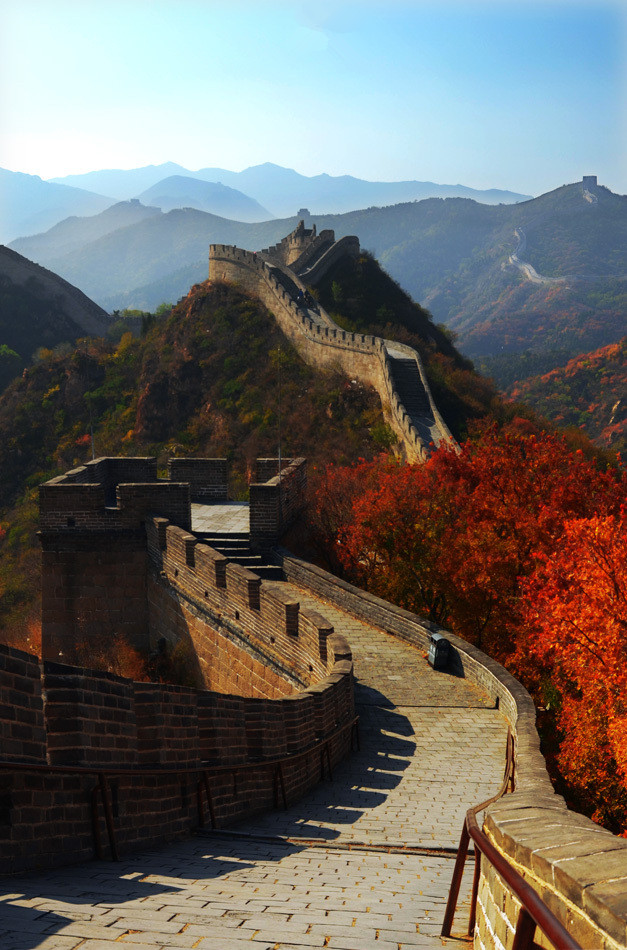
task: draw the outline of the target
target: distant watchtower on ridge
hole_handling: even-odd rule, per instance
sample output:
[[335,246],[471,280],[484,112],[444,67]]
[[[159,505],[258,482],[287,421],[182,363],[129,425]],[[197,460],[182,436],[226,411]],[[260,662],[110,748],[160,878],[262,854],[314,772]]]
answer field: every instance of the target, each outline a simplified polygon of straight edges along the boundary
[[582,182],[582,186],[584,190],[593,191],[597,189],[597,175],[589,175],[587,176],[583,176]]

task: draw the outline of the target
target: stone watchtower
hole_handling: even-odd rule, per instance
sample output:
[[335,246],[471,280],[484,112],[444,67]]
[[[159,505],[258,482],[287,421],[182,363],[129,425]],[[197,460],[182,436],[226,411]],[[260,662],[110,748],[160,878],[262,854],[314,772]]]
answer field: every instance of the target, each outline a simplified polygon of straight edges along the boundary
[[304,220],[300,220],[296,228],[280,242],[272,247],[265,250],[265,255],[272,258],[285,266],[290,267],[295,261],[299,259],[304,250],[315,242],[317,235],[317,231],[315,222],[311,229],[306,228]]

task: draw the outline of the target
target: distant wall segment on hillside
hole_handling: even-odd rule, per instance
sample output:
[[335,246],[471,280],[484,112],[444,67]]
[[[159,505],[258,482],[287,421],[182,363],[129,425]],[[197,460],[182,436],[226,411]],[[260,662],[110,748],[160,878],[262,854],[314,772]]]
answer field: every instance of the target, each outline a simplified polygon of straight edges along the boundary
[[[336,242],[331,240],[332,232],[323,232],[317,237],[299,226],[293,234],[298,236],[297,256],[288,236],[282,243],[259,254],[228,245],[212,245],[210,249],[209,279],[238,283],[248,292],[260,298],[275,317],[282,330],[306,362],[318,368],[339,370],[350,378],[355,378],[379,392],[385,416],[400,440],[410,461],[422,461],[430,455],[430,443],[455,442],[434,403],[419,354],[409,347],[401,347],[416,365],[416,372],[426,393],[431,410],[427,423],[419,430],[397,391],[392,372],[390,346],[399,349],[397,345],[376,336],[345,331],[335,325],[327,313],[318,307],[315,320],[311,311],[299,305],[281,280],[281,272],[288,273],[291,284],[304,291],[306,281],[313,284],[338,260],[347,254],[359,254],[359,243],[355,237],[346,237]],[[298,274],[284,263],[292,257],[301,269]],[[307,234],[312,242],[307,244]]]

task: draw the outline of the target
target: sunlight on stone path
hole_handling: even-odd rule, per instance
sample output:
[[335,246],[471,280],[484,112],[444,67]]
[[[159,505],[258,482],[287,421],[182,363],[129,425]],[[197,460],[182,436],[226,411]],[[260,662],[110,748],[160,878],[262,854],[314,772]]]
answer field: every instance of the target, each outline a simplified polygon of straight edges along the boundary
[[[394,950],[462,946],[460,939],[442,940],[439,933],[464,812],[499,789],[504,763],[506,723],[480,690],[464,680],[431,670],[420,650],[356,620],[298,588],[292,588],[302,603],[321,611],[348,640],[354,653],[362,749],[335,770],[333,782],[326,780],[296,805],[244,822],[232,831],[203,834],[163,849],[139,853],[116,864],[100,862],[6,881],[0,904],[0,947],[4,950],[245,950],[301,950],[318,946],[335,950]],[[433,854],[387,853],[382,848],[407,845],[435,850]],[[454,931],[462,934],[467,915],[461,907]],[[349,851],[357,842],[368,847]]]

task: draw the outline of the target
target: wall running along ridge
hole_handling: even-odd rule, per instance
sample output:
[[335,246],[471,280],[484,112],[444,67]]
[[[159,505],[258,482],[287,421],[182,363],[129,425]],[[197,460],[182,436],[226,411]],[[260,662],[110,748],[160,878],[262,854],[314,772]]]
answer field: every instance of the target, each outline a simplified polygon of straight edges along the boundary
[[356,237],[346,237],[329,245],[329,232],[320,232],[317,249],[327,248],[300,277],[284,263],[295,255],[296,265],[303,261],[308,264],[315,251],[309,252],[306,243],[299,238],[298,246],[294,249],[291,234],[278,245],[261,254],[222,244],[210,245],[209,280],[237,283],[251,294],[257,296],[274,315],[281,329],[294,345],[305,362],[318,368],[340,371],[350,378],[356,378],[379,393],[385,417],[400,440],[409,461],[422,461],[429,457],[429,442],[419,433],[402,403],[391,376],[389,347],[415,362],[429,401],[432,419],[432,440],[436,443],[455,443],[433,400],[419,354],[411,348],[375,336],[348,332],[337,327],[323,309],[319,308],[321,323],[314,322],[296,303],[277,276],[279,270],[265,255],[274,254],[284,271],[298,288],[306,290],[304,282],[315,283],[339,259],[347,254],[358,255],[359,243]]
[[[432,623],[365,592],[284,551],[282,562],[287,579],[313,591],[350,613],[426,650],[431,632],[444,634],[454,649],[453,672],[467,677],[488,692],[510,723],[515,739],[515,789],[485,810],[483,830],[496,847],[534,889],[582,947],[592,950],[623,950],[627,945],[627,840],[615,836],[583,816],[569,810],[563,798],[555,793],[546,769],[535,724],[536,716],[534,704],[526,689],[500,665],[477,648]],[[479,950],[511,950],[519,904],[486,859],[482,859],[474,945]],[[537,930],[535,940],[539,947],[551,946]]]

